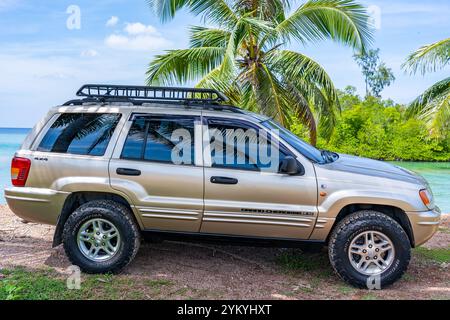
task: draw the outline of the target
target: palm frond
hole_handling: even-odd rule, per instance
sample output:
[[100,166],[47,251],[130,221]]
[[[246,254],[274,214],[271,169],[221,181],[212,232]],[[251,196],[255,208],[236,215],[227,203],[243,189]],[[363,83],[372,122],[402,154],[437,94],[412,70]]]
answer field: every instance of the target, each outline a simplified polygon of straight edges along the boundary
[[165,22],[172,19],[175,16],[176,12],[184,7],[188,7],[193,14],[198,15],[202,15],[204,19],[216,24],[221,25],[232,26],[236,23],[238,18],[225,0],[146,0],[155,13],[160,17],[161,21]]
[[445,131],[450,127],[450,77],[435,84],[412,102],[407,111],[407,116],[416,116],[427,121],[429,128],[436,132],[440,132],[442,136],[449,133]]
[[201,15],[205,21],[222,26],[228,26],[226,27],[231,28],[238,22],[238,18],[233,10],[231,9],[226,0],[189,0],[189,6],[190,10],[196,15]]
[[411,74],[415,74],[419,72],[423,75],[428,72],[434,72],[444,67],[450,63],[450,37],[441,41],[428,45],[422,47],[410,55],[407,60],[402,66],[403,69],[410,72]]
[[430,107],[435,100],[443,96],[446,96],[450,94],[450,77],[449,77],[435,84],[428,89],[421,95],[412,102],[408,108],[407,113],[408,116],[424,115],[428,112]]
[[221,64],[223,60],[225,52],[225,48],[215,47],[203,47],[180,50],[171,50],[161,55],[157,55],[151,63],[146,74],[147,74],[147,85],[171,85],[177,83],[185,83],[189,81],[195,81],[204,76]]
[[270,61],[272,69],[277,71],[284,82],[289,83],[293,87],[307,99],[309,105],[313,107],[318,119],[319,126],[322,136],[327,139],[331,136],[337,120],[337,115],[340,111],[340,105],[337,91],[332,81],[324,69],[316,62],[307,56],[297,52],[286,50],[275,50],[266,57]]
[[271,26],[271,23],[260,19],[251,17],[249,13],[239,19],[232,32],[231,33],[230,38],[228,42],[224,59],[222,66],[221,72],[231,74],[235,72],[236,68],[236,63],[237,51],[241,46],[243,42],[253,36],[257,35],[258,33],[271,32],[274,30]]
[[215,28],[209,28],[198,26],[192,26],[190,29],[190,48],[201,47],[219,47],[226,48],[231,35],[229,31],[224,30]]
[[172,19],[175,15],[178,10],[188,5],[192,0],[147,0],[147,2],[156,15],[159,16],[162,22],[165,22]]
[[373,40],[373,34],[372,29],[368,22],[369,18],[364,7],[352,0],[310,0],[301,6],[289,17],[278,25],[276,29],[281,36],[288,42],[292,37],[303,43],[320,41],[330,39],[364,51],[370,45]]
[[213,88],[222,92],[231,100],[228,103],[235,105],[240,105],[241,101],[241,92],[240,88],[233,77],[225,77],[221,74],[220,70],[220,66],[213,70],[205,76],[197,83],[196,88]]
[[300,89],[298,83],[295,87],[292,83],[288,82],[286,87],[288,100],[287,102],[291,107],[292,115],[308,128],[310,135],[310,143],[315,146],[317,142],[317,123],[315,119],[313,111],[305,93]]
[[234,3],[233,8],[236,12],[240,12],[242,15],[249,12],[253,12],[255,17],[258,17],[265,20],[281,22],[285,19],[285,13],[290,9],[291,5],[291,1],[287,0],[235,0]]
[[325,92],[330,102],[334,102],[338,103],[338,93],[331,79],[322,66],[311,58],[298,52],[287,50],[273,50],[266,58],[272,67],[283,77],[294,83],[298,79],[302,79],[319,85]]

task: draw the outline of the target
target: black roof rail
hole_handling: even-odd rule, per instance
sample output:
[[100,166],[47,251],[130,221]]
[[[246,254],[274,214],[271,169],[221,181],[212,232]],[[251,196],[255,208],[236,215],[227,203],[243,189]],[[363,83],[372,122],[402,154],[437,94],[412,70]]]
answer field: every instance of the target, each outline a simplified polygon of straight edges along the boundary
[[76,95],[80,97],[85,97],[88,101],[111,102],[127,102],[141,104],[148,102],[175,102],[187,104],[220,104],[229,100],[223,93],[213,89],[193,88],[171,87],[159,87],[141,86],[119,85],[85,84],[77,91]]

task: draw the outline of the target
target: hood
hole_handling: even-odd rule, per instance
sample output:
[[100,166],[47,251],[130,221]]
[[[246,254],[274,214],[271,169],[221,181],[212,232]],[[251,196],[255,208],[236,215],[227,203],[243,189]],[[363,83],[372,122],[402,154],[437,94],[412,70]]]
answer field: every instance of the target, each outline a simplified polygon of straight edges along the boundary
[[339,159],[329,165],[329,169],[334,170],[358,174],[402,181],[412,183],[420,184],[424,186],[428,186],[428,184],[424,178],[413,172],[386,162],[343,154],[339,154]]

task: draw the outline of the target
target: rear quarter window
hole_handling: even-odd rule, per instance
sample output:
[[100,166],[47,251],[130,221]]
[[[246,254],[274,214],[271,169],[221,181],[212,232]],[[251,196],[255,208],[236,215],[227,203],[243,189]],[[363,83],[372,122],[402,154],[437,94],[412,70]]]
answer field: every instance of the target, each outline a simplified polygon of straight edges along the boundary
[[105,152],[114,131],[121,117],[120,114],[65,113],[60,115],[47,132],[37,148],[38,151],[47,152],[64,153],[97,156],[102,156]]

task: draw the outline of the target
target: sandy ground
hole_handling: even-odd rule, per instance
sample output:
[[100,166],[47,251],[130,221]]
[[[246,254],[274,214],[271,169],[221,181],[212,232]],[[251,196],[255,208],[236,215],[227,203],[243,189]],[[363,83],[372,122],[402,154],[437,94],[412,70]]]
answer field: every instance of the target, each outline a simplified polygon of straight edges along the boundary
[[[192,288],[201,293],[200,298],[215,299],[372,299],[450,299],[450,269],[448,265],[433,263],[415,254],[405,277],[389,288],[381,291],[358,290],[350,287],[333,274],[328,262],[322,263],[320,274],[315,271],[295,270],[285,270],[278,261],[281,254],[292,253],[304,255],[306,259],[317,259],[327,261],[325,252],[309,256],[298,249],[260,248],[233,246],[225,246],[172,242],[165,242],[157,244],[143,244],[136,258],[124,271],[120,277],[146,278],[163,278],[174,282],[178,288]],[[24,224],[5,206],[0,206],[0,269],[21,266],[31,269],[47,268],[51,267],[63,273],[70,264],[64,253],[62,246],[52,249],[51,245],[54,227],[30,223]],[[429,248],[448,248],[450,244],[450,215],[443,218],[441,230],[425,246]],[[182,296],[172,296],[170,298],[185,298]]]

